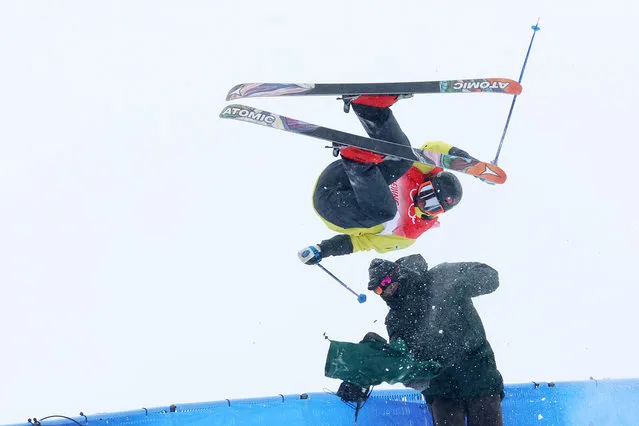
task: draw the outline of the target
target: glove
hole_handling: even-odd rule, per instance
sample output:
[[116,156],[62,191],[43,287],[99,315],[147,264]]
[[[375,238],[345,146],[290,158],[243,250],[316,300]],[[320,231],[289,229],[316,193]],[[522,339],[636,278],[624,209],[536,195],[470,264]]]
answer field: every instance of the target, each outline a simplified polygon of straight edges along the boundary
[[322,258],[321,253],[321,248],[317,245],[312,245],[301,249],[298,253],[299,260],[303,263],[307,265],[314,265],[320,262]]
[[450,155],[467,158],[474,160],[477,160],[473,157],[467,152],[466,151],[453,146],[449,149],[448,154]]
[[376,342],[384,344],[388,344],[385,338],[374,332],[368,332],[360,342],[361,343],[369,341]]
[[344,402],[351,402],[360,403],[365,402],[368,398],[370,394],[370,389],[361,387],[352,383],[346,381],[341,383],[336,395],[340,397]]

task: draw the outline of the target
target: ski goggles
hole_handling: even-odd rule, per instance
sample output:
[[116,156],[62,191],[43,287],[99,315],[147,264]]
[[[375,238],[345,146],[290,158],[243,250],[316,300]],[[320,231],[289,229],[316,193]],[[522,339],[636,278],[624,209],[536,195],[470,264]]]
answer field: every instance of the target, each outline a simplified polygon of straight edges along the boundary
[[435,189],[432,181],[426,181],[420,185],[414,199],[414,205],[423,213],[432,216],[436,216],[444,212],[444,209],[437,197]]
[[388,275],[384,278],[383,278],[378,286],[375,290],[375,294],[381,295],[386,287],[392,282],[392,279],[390,275]]

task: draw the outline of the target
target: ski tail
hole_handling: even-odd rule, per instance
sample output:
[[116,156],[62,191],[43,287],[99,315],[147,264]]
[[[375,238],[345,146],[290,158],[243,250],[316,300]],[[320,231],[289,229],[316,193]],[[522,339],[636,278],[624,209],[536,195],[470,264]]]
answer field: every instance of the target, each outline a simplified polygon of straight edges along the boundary
[[249,97],[281,96],[294,95],[302,95],[313,89],[314,85],[310,84],[296,84],[274,83],[243,83],[235,86],[229,91],[226,97],[226,101]]

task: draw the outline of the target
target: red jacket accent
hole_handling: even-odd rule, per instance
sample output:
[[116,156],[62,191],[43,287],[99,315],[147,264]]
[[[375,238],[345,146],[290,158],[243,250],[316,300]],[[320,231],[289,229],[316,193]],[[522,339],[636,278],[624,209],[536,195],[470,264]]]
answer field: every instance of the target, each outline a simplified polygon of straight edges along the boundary
[[431,176],[438,173],[444,169],[436,168],[426,174],[422,172],[416,167],[413,166],[399,179],[389,186],[398,207],[398,213],[394,219],[384,224],[386,229],[381,233],[396,235],[412,239],[416,239],[431,228],[439,226],[438,217],[428,220],[419,218],[416,213],[413,201],[413,197],[419,186],[422,183]]

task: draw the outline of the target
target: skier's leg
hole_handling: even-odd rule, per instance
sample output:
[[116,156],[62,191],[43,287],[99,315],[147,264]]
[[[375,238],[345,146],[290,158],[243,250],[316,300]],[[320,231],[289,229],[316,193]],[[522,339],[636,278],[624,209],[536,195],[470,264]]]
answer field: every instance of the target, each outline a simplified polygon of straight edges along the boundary
[[[322,217],[331,223],[344,228],[362,227],[366,228],[375,226],[392,219],[397,214],[397,205],[388,186],[405,174],[412,165],[413,161],[385,158],[365,160],[349,159],[347,155],[343,155],[340,168],[337,162],[331,164],[321,175],[315,190],[314,199],[315,208]],[[362,96],[353,102],[352,107],[370,137],[410,146],[410,142],[401,129],[388,106],[395,102],[397,97],[381,96]],[[380,98],[387,106],[379,106]],[[342,154],[352,147],[342,148]],[[359,150],[369,154],[370,152]]]
[[503,426],[503,422],[501,402],[501,394],[492,394],[487,396],[478,397],[468,401],[468,426]]
[[352,187],[358,204],[362,211],[362,215],[368,218],[370,223],[381,224],[394,218],[397,212],[397,204],[390,190],[387,177],[383,172],[383,168],[381,164],[379,165],[367,163],[362,163],[345,159],[341,159],[343,165]]
[[[404,145],[411,146],[408,138],[402,130],[389,107],[374,106],[359,102],[366,102],[368,97],[361,97],[354,102],[352,107],[362,125],[370,137]],[[381,172],[389,185],[403,175],[412,166],[413,162],[406,160],[402,160],[386,158],[378,164]]]
[[433,417],[433,422],[435,426],[465,426],[465,405],[463,401],[459,400],[439,397],[435,397],[429,407],[430,410]]
[[385,140],[391,142],[410,146],[410,142],[402,130],[394,116],[392,110],[388,107],[382,107],[375,105],[368,101],[368,97],[359,97],[361,98],[353,102],[352,107],[360,122],[366,131],[368,135],[372,138]]
[[377,165],[369,163],[361,163],[345,159],[341,159],[330,164],[323,172],[318,180],[313,197],[314,208],[326,221],[343,228],[369,228],[380,224],[392,219],[396,215],[397,208],[387,183]]

